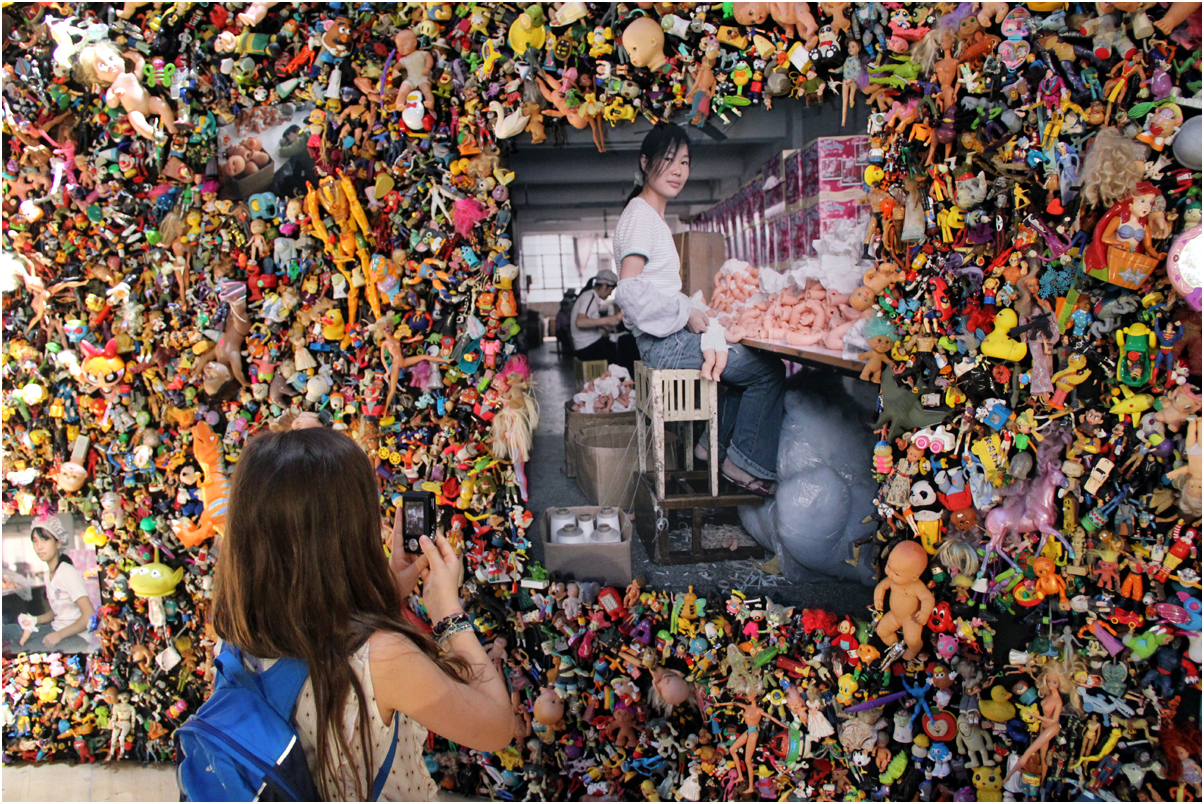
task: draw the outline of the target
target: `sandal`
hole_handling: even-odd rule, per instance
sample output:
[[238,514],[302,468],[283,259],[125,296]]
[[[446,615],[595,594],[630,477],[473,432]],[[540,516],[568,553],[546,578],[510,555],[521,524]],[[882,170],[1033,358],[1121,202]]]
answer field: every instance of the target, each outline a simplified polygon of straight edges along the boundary
[[754,477],[746,483],[738,480],[730,476],[721,470],[721,476],[737,487],[743,490],[762,497],[776,496],[777,488],[776,482]]

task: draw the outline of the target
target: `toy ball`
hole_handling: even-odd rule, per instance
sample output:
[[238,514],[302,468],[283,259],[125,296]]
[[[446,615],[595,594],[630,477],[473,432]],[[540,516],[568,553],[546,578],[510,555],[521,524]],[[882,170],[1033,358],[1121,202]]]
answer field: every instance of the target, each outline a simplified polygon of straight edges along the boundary
[[1201,156],[1201,116],[1195,116],[1184,122],[1175,138],[1173,145],[1173,153],[1177,160],[1184,166],[1193,171],[1199,171],[1202,165]]

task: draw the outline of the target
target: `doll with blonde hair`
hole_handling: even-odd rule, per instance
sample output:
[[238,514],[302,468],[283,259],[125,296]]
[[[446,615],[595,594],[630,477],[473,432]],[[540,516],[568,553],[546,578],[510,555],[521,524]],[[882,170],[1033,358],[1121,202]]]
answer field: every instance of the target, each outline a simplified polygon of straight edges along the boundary
[[1058,661],[1050,661],[1044,667],[1037,678],[1037,689],[1041,699],[1039,711],[1035,716],[1041,725],[1039,733],[1007,775],[1008,779],[1027,764],[1032,757],[1037,756],[1040,764],[1040,776],[1043,784],[1049,766],[1047,759],[1050,746],[1060,733],[1062,711],[1065,704],[1063,695],[1069,696],[1070,705],[1078,713],[1082,713],[1081,699],[1072,674]]
[[[163,99],[150,94],[142,85],[138,77],[143,72],[144,62],[142,55],[134,51],[129,51],[124,55],[112,44],[106,41],[83,47],[78,56],[78,71],[80,79],[88,85],[106,87],[105,98],[106,105],[111,108],[123,107],[133,128],[143,137],[158,142],[163,142],[167,137],[155,128],[147,119],[149,115],[159,116],[168,133],[176,133],[175,115],[170,105]],[[126,56],[133,62],[133,71],[126,71]]]

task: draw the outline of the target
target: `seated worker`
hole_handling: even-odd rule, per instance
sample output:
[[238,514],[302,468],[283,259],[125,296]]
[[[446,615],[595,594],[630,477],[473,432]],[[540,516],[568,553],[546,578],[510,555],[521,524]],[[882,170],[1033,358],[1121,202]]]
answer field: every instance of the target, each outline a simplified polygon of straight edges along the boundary
[[630,372],[634,372],[634,362],[639,353],[632,334],[625,332],[615,337],[616,330],[622,324],[623,315],[620,310],[611,315],[604,315],[604,303],[611,295],[619,279],[612,270],[602,270],[589,282],[574,303],[570,317],[570,323],[575,357],[583,361],[602,360],[624,366]]

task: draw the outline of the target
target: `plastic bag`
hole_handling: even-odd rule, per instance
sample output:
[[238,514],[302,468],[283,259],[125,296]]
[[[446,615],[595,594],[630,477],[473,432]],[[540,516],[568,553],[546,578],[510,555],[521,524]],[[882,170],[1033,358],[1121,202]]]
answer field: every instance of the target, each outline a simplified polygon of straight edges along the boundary
[[820,240],[815,241],[817,256],[805,258],[794,263],[788,275],[798,287],[805,287],[808,280],[816,279],[827,289],[846,295],[850,294],[861,285],[866,266],[860,259],[861,252],[868,220],[862,220],[850,226],[837,228]]
[[875,579],[869,560],[871,551],[863,548],[858,564],[845,563],[853,557],[853,542],[873,534],[875,523],[862,524],[862,520],[873,513],[873,500],[878,490],[868,469],[872,464],[874,438],[866,423],[872,419],[873,389],[848,379],[840,383],[808,383],[808,387],[788,392],[778,457],[779,479],[778,495],[762,506],[740,508],[741,522],[756,541],[777,554],[784,575],[793,582],[845,579],[872,586]]

